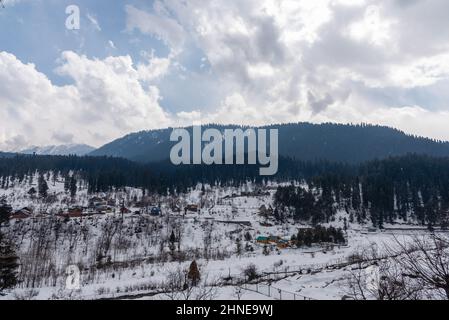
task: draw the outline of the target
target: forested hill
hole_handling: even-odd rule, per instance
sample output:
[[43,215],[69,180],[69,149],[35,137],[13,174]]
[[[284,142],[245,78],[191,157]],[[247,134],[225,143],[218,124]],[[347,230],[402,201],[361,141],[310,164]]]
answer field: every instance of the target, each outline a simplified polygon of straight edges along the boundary
[[[199,183],[237,185],[250,180],[261,182],[264,177],[259,176],[259,165],[220,165],[216,166],[196,165],[173,166],[169,161],[163,161],[146,164],[131,161],[126,159],[113,157],[71,156],[25,155],[15,155],[14,157],[0,158],[0,187],[5,187],[9,180],[18,178],[21,182],[26,176],[32,175],[37,172],[42,173],[54,172],[64,177],[74,171],[79,178],[88,181],[90,192],[100,192],[127,186],[144,188],[152,192],[166,193],[168,189],[177,189],[180,193]],[[280,170],[275,178],[280,180],[300,179],[317,175],[327,172],[338,172],[345,175],[355,171],[355,167],[341,164],[335,164],[321,161],[312,163],[301,162],[286,158],[280,158],[279,166]]]
[[11,153],[0,152],[0,158],[10,158],[15,156],[17,154]]
[[[326,160],[334,162],[345,162],[355,164],[370,160],[387,158],[393,156],[400,156],[412,153],[434,156],[449,156],[449,143],[408,135],[401,131],[389,127],[368,125],[318,124],[299,123],[295,124],[274,125],[262,128],[279,129],[279,147],[281,156],[294,158],[298,160]],[[159,130],[147,131],[130,134],[114,141],[90,153],[93,156],[106,156],[121,157],[140,162],[154,162],[168,159],[170,150],[174,143],[170,141],[171,128]],[[203,129],[213,127],[222,131],[226,128],[237,128],[234,126],[207,125]]]

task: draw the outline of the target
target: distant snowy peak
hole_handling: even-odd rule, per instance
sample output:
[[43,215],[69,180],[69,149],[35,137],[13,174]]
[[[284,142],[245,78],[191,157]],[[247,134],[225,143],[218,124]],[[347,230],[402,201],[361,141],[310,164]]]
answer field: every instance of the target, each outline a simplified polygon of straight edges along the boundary
[[38,146],[31,147],[21,151],[20,153],[28,154],[47,155],[75,155],[82,156],[88,154],[96,149],[88,145],[82,144],[68,144],[66,145],[50,146],[36,147]]

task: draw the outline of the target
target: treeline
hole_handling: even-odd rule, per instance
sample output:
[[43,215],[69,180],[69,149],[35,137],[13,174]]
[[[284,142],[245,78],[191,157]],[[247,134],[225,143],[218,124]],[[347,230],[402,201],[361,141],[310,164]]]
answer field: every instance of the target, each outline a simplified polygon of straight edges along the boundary
[[337,229],[332,226],[328,228],[318,225],[311,229],[299,229],[297,235],[292,236],[292,240],[298,247],[303,246],[312,246],[312,244],[332,243],[335,244],[345,244],[346,240],[342,229]]
[[[279,134],[279,155],[283,157],[289,157],[302,161],[315,161],[320,159],[335,162],[344,162],[354,164],[358,164],[375,159],[382,159],[392,156],[403,156],[410,153],[422,154],[434,156],[449,156],[449,143],[416,136],[408,135],[401,131],[383,126],[364,124],[356,125],[325,123],[321,124],[299,123],[275,124],[260,128],[267,129],[277,129]],[[94,151],[89,155],[102,156],[116,156],[143,163],[160,161],[166,159],[176,142],[170,141],[171,128],[155,130],[133,133],[112,142]],[[201,126],[203,130],[213,128],[222,132],[226,129],[240,129],[245,130],[249,127],[230,125],[210,124]],[[187,130],[191,133],[193,128],[188,126]]]
[[304,186],[290,186],[278,188],[275,197],[276,206],[282,211],[288,211],[295,219],[309,221],[314,223],[329,222],[338,208],[348,212],[349,222],[364,223],[368,215],[375,226],[382,228],[385,223],[393,223],[399,219],[405,222],[412,220],[428,226],[431,230],[435,224],[439,224],[444,228],[448,228],[449,206],[449,159],[410,155],[403,157],[369,162],[361,165],[355,172],[348,174],[342,174],[337,171],[324,173],[306,180]]
[[[10,180],[22,181],[27,177],[31,177],[37,172],[46,176],[49,172],[55,173],[52,177],[59,176],[66,177],[75,174],[78,180],[87,181],[89,193],[105,192],[127,186],[141,188],[149,192],[160,193],[182,193],[199,183],[214,185],[238,186],[250,181],[261,183],[268,178],[259,175],[259,165],[190,165],[174,166],[168,161],[146,164],[137,163],[122,158],[104,157],[97,157],[21,155],[15,155],[14,157],[0,158],[0,188],[8,188]],[[347,174],[354,168],[341,164],[336,164],[325,161],[311,162],[299,162],[286,158],[279,158],[279,172],[273,179],[279,180],[302,179],[332,171],[337,171]]]
[[289,214],[295,219],[311,221],[315,223],[328,222],[334,217],[338,208],[346,211],[350,222],[356,221],[362,223],[369,217],[376,226],[382,227],[384,223],[401,219],[406,222],[412,219],[430,227],[437,224],[447,225],[449,206],[449,158],[435,158],[427,156],[411,155],[367,162],[360,165],[350,165],[323,161],[307,162],[284,158],[279,158],[279,173],[273,177],[259,176],[259,165],[222,165],[216,166],[192,165],[174,166],[167,161],[150,164],[141,164],[119,158],[101,157],[51,156],[19,155],[8,158],[0,158],[0,188],[7,188],[10,181],[21,180],[38,172],[42,175],[51,172],[64,177],[76,175],[77,179],[86,182],[90,193],[105,192],[127,186],[141,188],[150,193],[182,193],[200,183],[212,185],[231,186],[240,186],[250,181],[263,184],[266,180],[301,182],[301,187],[291,186],[279,188],[275,197],[276,205],[281,213],[277,215],[282,218]]
[[408,135],[399,130],[383,126],[366,124],[354,125],[327,123],[321,124],[300,123],[296,124],[275,125],[269,128],[279,128],[279,151],[282,156],[289,156],[299,160],[306,160],[325,159],[330,161],[343,162],[354,164],[358,164],[376,159],[383,159],[393,156],[403,156],[411,153],[435,156],[449,156],[449,143],[416,136]]

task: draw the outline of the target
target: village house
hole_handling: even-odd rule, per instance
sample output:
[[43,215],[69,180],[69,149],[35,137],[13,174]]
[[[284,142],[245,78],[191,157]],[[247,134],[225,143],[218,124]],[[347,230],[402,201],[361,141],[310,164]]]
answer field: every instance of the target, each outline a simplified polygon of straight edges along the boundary
[[91,207],[91,208],[101,204],[104,204],[104,202],[102,198],[97,197],[93,197],[89,199],[89,207]]
[[289,240],[281,239],[277,241],[277,247],[280,249],[285,249],[289,247],[290,247],[290,242]]
[[13,220],[22,220],[27,219],[32,217],[33,213],[33,211],[29,208],[26,207],[16,211],[10,215],[10,219]]
[[150,211],[150,215],[155,216],[160,216],[162,213],[161,209],[158,207],[152,207]]
[[47,219],[51,216],[47,213],[40,213],[33,215],[33,219],[37,220],[46,219]]
[[83,208],[81,207],[72,207],[68,209],[68,213],[71,214],[78,215],[82,215],[83,213]]
[[283,239],[277,236],[273,236],[271,235],[269,236],[260,236],[256,238],[256,242],[260,244],[268,245],[269,244],[276,245],[278,248],[283,249],[287,248],[290,246],[290,242],[289,240]]
[[269,237],[264,236],[260,236],[256,238],[256,242],[262,244],[269,244],[270,240],[269,242]]
[[105,204],[98,206],[95,209],[95,214],[101,214],[112,213],[113,209],[113,208]]
[[198,212],[198,205],[192,204],[190,204],[185,207],[185,211],[186,213],[189,212]]
[[121,207],[120,209],[120,213],[123,214],[128,214],[133,212],[129,209],[125,207]]
[[71,212],[61,212],[56,215],[57,217],[64,218],[81,218],[82,216],[82,212],[78,211],[73,211]]

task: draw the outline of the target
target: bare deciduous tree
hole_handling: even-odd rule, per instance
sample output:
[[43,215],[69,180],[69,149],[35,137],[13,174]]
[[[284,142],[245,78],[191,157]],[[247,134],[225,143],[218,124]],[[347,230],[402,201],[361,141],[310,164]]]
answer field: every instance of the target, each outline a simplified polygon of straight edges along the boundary
[[190,285],[188,279],[188,275],[187,271],[179,267],[175,270],[170,272],[167,276],[167,280],[163,283],[164,294],[167,299],[172,300],[211,300],[215,298],[217,293],[217,285],[216,281],[209,282],[207,275],[204,278],[197,286]]
[[415,237],[407,241],[400,241],[396,239],[394,246],[385,246],[385,254],[380,255],[376,248],[354,255],[358,258],[352,260],[352,266],[346,287],[349,294],[352,298],[360,300],[374,299],[379,300],[405,300],[434,299],[438,298],[449,299],[449,242],[447,237],[434,234],[429,236]]
[[410,243],[402,242],[396,239],[396,248],[388,249],[389,254],[394,256],[394,261],[400,266],[402,271],[408,278],[413,279],[420,283],[424,290],[429,291],[433,291],[442,298],[449,300],[449,239],[445,236],[433,234],[429,237],[414,237]]

